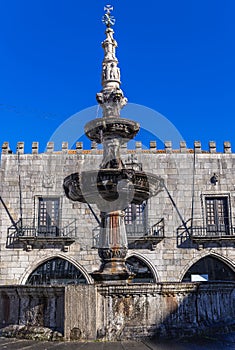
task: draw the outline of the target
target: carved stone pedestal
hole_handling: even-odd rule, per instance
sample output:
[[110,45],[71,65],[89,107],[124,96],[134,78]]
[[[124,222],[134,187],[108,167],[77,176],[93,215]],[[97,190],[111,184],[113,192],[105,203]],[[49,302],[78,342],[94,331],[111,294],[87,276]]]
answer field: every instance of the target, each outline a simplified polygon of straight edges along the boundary
[[107,249],[99,248],[98,252],[101,259],[101,265],[99,271],[94,271],[91,275],[95,282],[97,283],[120,284],[124,284],[129,283],[134,276],[127,268],[125,264],[125,257],[128,249],[116,248],[111,249]]

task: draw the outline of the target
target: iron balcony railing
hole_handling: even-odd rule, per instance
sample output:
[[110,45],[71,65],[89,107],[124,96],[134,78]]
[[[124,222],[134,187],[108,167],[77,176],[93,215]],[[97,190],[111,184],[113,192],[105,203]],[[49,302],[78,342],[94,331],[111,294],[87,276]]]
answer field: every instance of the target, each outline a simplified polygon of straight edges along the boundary
[[[142,224],[126,224],[126,229],[127,239],[129,243],[135,241],[144,241],[151,240],[159,242],[160,241],[164,238],[165,234],[164,229],[164,218],[161,218],[153,225],[148,228],[146,228],[146,226]],[[99,244],[100,227],[98,224],[93,230],[93,248],[98,248]]]
[[158,222],[151,226],[147,232],[147,235],[150,236],[155,236],[164,238],[165,234],[164,228],[165,226],[164,222],[164,218],[161,218]]
[[209,224],[205,225],[205,224],[202,219],[193,219],[191,218],[185,222],[185,225],[181,225],[178,229],[178,233],[184,234],[184,233],[190,236],[192,240],[197,241],[222,240],[235,240],[235,228],[232,224],[231,219],[229,223],[228,218],[225,218],[224,222],[228,222],[228,224],[221,223]]
[[63,220],[62,223],[63,225],[59,226],[47,225],[49,226],[37,225],[34,219],[23,218],[17,221],[15,225],[11,225],[8,229],[8,239],[12,239],[16,238],[20,239],[37,238],[51,238],[55,237],[62,238],[75,238],[77,235],[77,228],[76,219],[72,220],[71,219]]

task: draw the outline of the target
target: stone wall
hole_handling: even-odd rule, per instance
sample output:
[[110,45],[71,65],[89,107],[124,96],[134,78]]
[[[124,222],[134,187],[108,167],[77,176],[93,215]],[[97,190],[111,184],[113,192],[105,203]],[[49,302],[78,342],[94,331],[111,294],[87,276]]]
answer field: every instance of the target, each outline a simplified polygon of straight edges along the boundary
[[[70,314],[75,313],[79,317],[67,319],[65,327],[65,335],[69,340],[72,325],[76,328],[83,339],[119,340],[126,339],[136,339],[144,337],[169,338],[191,336],[198,334],[213,334],[213,332],[218,332],[233,324],[234,326],[235,308],[235,283],[196,284],[190,283],[158,283],[154,285],[106,286],[95,286],[96,292],[96,299],[90,289],[86,294],[81,287],[67,287],[65,300],[67,312],[71,310]],[[76,304],[70,302],[78,293],[85,298],[83,303],[79,301],[78,308],[76,312]],[[90,312],[87,311],[87,305],[90,305]]]
[[48,287],[12,286],[6,286],[8,287],[0,286],[0,329],[10,325],[23,325],[37,327],[46,327],[64,334],[64,287]]
[[[65,196],[63,190],[63,179],[68,175],[74,172],[98,168],[102,158],[102,152],[93,145],[91,150],[83,150],[81,143],[77,143],[77,148],[71,151],[67,149],[67,144],[63,143],[61,151],[54,151],[53,144],[49,143],[45,153],[39,153],[37,143],[33,144],[32,154],[24,154],[24,145],[20,142],[17,147],[19,155],[12,153],[7,142],[2,149],[0,175],[0,185],[1,195],[14,219],[18,221],[20,213],[19,192],[19,173],[21,180],[23,216],[27,218],[37,217],[39,196],[55,196],[60,198],[60,206],[61,224],[65,225],[75,219],[77,220],[77,227],[73,243],[67,247],[60,245],[42,246],[36,244],[31,246],[8,244],[8,229],[12,224],[0,203],[0,285],[24,284],[31,273],[42,263],[53,257],[60,257],[71,262],[85,274],[88,284],[93,282],[89,274],[99,267],[99,258],[96,249],[93,249],[94,243],[93,237],[97,222],[86,204],[69,201]],[[203,151],[199,142],[195,142],[195,159],[193,149],[187,149],[185,143],[181,143],[179,149],[173,150],[170,142],[166,142],[164,150],[157,150],[155,142],[151,142],[149,149],[142,149],[139,141],[134,151],[123,147],[122,152],[124,160],[133,154],[142,165],[144,171],[162,176],[169,191],[182,217],[186,221],[191,218],[193,182],[194,175],[194,220],[199,220],[203,225],[205,206],[204,199],[206,195],[228,195],[233,231],[234,235],[235,199],[234,179],[235,175],[235,154],[231,152],[231,147],[230,143],[224,143],[224,153],[216,152],[216,145],[211,141],[208,150]],[[152,247],[139,246],[129,249],[128,255],[137,257],[143,260],[153,272],[156,282],[179,282],[191,265],[203,257],[209,255],[213,256],[227,264],[231,269],[235,270],[235,262],[234,237],[227,241],[221,240],[200,244],[193,242],[182,227],[182,221],[165,190],[148,202],[148,226],[155,224],[159,219],[164,218],[165,226],[165,238]],[[215,172],[218,176],[218,183],[212,184],[211,178]],[[99,211],[93,206],[94,210],[99,217]]]
[[156,283],[158,284],[114,285],[97,285],[54,287],[32,287],[22,286],[0,287],[0,328],[13,324],[43,327],[47,327],[55,331],[61,332],[66,340],[110,340],[139,339],[145,337],[168,338],[191,336],[198,334],[211,334],[225,330],[234,325],[235,313],[235,283]]
[[64,335],[66,339],[70,340],[85,339],[92,340],[96,339],[97,335],[97,320],[104,322],[105,315],[97,309],[97,304],[99,296],[97,289],[95,285],[86,285],[84,286],[67,286],[65,290],[65,324]]

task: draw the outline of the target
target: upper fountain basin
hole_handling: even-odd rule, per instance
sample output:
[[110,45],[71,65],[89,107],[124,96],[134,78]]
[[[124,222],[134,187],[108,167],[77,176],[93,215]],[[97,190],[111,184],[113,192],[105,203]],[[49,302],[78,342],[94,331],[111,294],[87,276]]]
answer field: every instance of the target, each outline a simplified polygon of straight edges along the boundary
[[91,121],[86,124],[84,128],[86,136],[91,140],[102,144],[103,138],[107,137],[111,138],[113,136],[123,138],[123,142],[130,140],[135,137],[138,132],[140,127],[139,123],[125,118],[115,117],[108,117],[104,118],[98,118]]

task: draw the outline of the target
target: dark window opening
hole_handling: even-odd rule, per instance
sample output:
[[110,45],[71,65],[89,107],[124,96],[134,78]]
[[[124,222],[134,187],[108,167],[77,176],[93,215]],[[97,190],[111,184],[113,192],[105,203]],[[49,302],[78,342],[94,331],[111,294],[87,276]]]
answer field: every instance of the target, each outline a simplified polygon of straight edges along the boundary
[[59,233],[59,198],[48,198],[40,197],[39,200],[38,222],[38,233],[39,235],[52,236],[57,236]]
[[126,259],[126,265],[129,270],[133,273],[135,274],[133,279],[132,282],[133,283],[154,283],[154,279],[155,280],[152,272],[148,266],[141,260],[135,257],[130,257]]
[[225,234],[229,234],[229,217],[228,198],[226,197],[206,197],[205,199],[206,215],[206,226],[207,232],[221,232]]
[[201,259],[192,266],[189,269],[184,276],[182,281],[184,282],[197,281],[195,280],[201,281],[205,280],[206,281],[235,281],[235,272],[226,264],[220,260],[214,257],[208,256],[206,257]]
[[54,258],[40,265],[29,277],[26,284],[35,285],[54,285],[83,284],[87,283],[86,279],[80,270],[67,260],[59,258]]
[[125,210],[125,222],[126,226],[127,236],[142,236],[146,234],[147,230],[147,206],[145,201],[144,203],[140,204],[130,204]]

